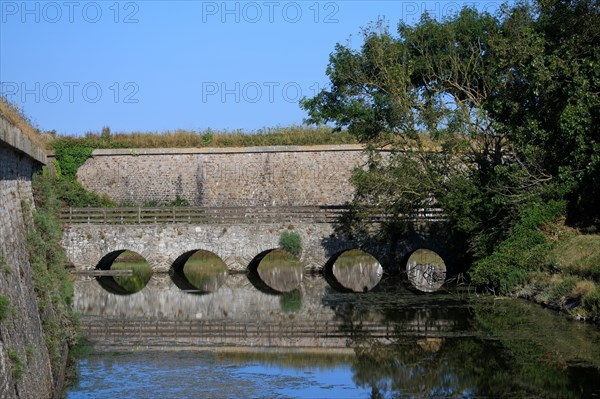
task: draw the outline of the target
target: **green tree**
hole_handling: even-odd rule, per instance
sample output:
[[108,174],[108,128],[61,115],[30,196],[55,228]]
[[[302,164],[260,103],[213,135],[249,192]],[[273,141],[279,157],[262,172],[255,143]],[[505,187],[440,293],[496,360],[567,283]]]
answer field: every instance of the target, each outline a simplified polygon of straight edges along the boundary
[[414,26],[400,24],[394,36],[381,20],[362,31],[363,45],[357,50],[338,44],[331,55],[327,71],[331,84],[314,97],[300,102],[308,112],[307,123],[334,123],[338,129],[346,128],[367,146],[368,160],[366,167],[355,171],[353,178],[357,191],[355,202],[359,215],[373,208],[384,208],[396,215],[408,213],[436,201],[443,207],[456,231],[465,234],[476,259],[486,258],[508,237],[524,211],[553,200],[568,199],[572,215],[592,210],[599,212],[596,200],[599,187],[598,107],[599,62],[598,57],[598,2],[593,0],[541,0],[534,5],[518,4],[512,7],[505,6],[496,17],[467,8],[440,22],[426,15]]
[[600,50],[597,44],[600,40],[600,6],[597,0],[539,0],[535,12],[536,19],[532,29],[543,44],[542,49],[531,62],[517,66],[520,70],[520,79],[503,92],[504,106],[496,108],[495,117],[503,122],[511,132],[511,138],[520,145],[527,146],[530,153],[536,154],[543,168],[556,182],[569,201],[569,214],[574,221],[599,225],[600,210],[597,200],[600,196],[600,78]]

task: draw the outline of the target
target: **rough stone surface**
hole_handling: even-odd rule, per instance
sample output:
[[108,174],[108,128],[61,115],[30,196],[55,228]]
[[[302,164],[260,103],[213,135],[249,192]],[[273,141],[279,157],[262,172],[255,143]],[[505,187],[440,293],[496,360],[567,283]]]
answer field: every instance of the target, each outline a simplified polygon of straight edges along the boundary
[[17,128],[3,118],[0,118],[0,142],[4,146],[8,146],[18,152],[22,153],[42,164],[46,164],[47,160],[46,152],[44,150],[37,146],[25,135]]
[[[32,204],[31,178],[35,169],[39,167],[38,163],[6,143],[0,140],[0,255],[4,259],[0,268],[0,295],[9,299],[10,309],[6,318],[0,322],[0,398],[50,398],[53,393],[53,381],[51,367],[43,336],[41,319],[32,280],[32,270],[25,242],[25,233],[24,218],[32,216],[23,212],[22,201]],[[9,353],[15,354],[23,365],[23,374],[17,379],[13,378]]]
[[354,189],[349,180],[353,169],[364,164],[365,158],[361,146],[351,145],[296,147],[275,147],[186,149],[122,150],[95,150],[93,154],[78,171],[78,178],[85,187],[100,194],[106,194],[118,202],[140,205],[150,202],[170,202],[178,197],[198,206],[279,206],[302,205],[328,205],[343,204],[352,199]]
[[429,225],[428,229],[412,232],[394,242],[380,243],[368,238],[349,238],[337,233],[333,224],[322,223],[272,224],[262,223],[258,224],[200,224],[114,225],[74,224],[66,228],[62,243],[70,260],[78,270],[94,269],[104,257],[116,251],[129,250],[139,253],[149,262],[155,272],[167,272],[178,257],[189,251],[201,249],[215,253],[225,262],[231,271],[246,271],[251,262],[260,254],[279,247],[279,238],[282,231],[294,231],[300,235],[302,243],[302,252],[300,259],[306,271],[321,270],[332,257],[347,249],[358,248],[373,255],[382,265],[386,272],[393,273],[398,271],[409,254],[419,248],[429,248],[439,253],[445,258],[446,252],[445,242],[447,238],[436,234],[435,224]]

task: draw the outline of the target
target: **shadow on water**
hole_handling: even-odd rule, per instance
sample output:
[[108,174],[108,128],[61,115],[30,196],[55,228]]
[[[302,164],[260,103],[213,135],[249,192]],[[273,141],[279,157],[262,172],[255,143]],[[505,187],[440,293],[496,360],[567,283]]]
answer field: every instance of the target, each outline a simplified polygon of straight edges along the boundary
[[152,269],[149,263],[140,255],[135,252],[124,250],[120,250],[111,253],[105,256],[99,263],[96,268],[102,270],[132,270],[132,276],[105,276],[97,277],[98,282],[103,288],[112,293],[118,295],[130,295],[141,291],[147,284],[152,276]]
[[600,394],[600,349],[597,343],[599,332],[593,328],[579,326],[528,303],[517,301],[505,301],[501,303],[491,300],[475,301],[469,303],[471,331],[470,336],[453,336],[449,334],[437,337],[399,336],[387,344],[366,335],[352,341],[356,356],[353,363],[353,378],[358,386],[371,389],[374,397],[450,397],[571,398],[593,398]]

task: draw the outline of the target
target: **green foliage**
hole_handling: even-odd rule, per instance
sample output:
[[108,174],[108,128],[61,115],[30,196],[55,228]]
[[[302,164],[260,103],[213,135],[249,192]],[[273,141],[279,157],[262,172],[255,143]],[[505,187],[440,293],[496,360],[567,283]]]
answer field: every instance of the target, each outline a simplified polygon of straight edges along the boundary
[[302,292],[297,289],[290,292],[283,293],[280,297],[280,307],[283,313],[294,313],[299,311],[302,307]]
[[497,17],[467,8],[438,22],[426,15],[414,27],[401,23],[395,35],[380,20],[362,31],[363,44],[359,48],[338,44],[331,55],[327,71],[331,84],[312,98],[302,100],[301,105],[309,114],[308,123],[334,123],[338,129],[346,129],[368,147],[367,167],[356,170],[353,176],[356,193],[354,204],[358,215],[385,211],[399,216],[436,202],[443,208],[456,239],[464,237],[475,263],[472,273],[473,282],[505,291],[526,280],[528,272],[544,264],[549,246],[539,224],[549,222],[561,212],[568,214],[570,220],[589,225],[600,224],[600,132],[600,55],[596,44],[600,39],[600,8],[596,0],[539,0],[532,5],[521,3],[503,7]]
[[596,285],[595,289],[585,294],[582,299],[583,308],[593,314],[600,315],[600,287]]
[[505,114],[503,120],[512,131],[515,140],[539,152],[542,165],[547,172],[554,177],[567,193],[570,218],[582,224],[598,224],[600,209],[597,202],[600,197],[600,132],[597,127],[600,120],[600,56],[596,46],[600,38],[600,4],[595,0],[538,0],[537,19],[533,28],[543,40],[544,48],[531,63],[521,65],[521,84],[511,85],[505,96],[511,100],[513,112]]
[[10,302],[9,298],[4,296],[0,296],[0,322],[2,322],[8,315],[9,308],[10,306]]
[[18,353],[13,349],[8,349],[7,352],[11,365],[13,379],[16,381],[20,380],[23,374],[25,368],[23,363],[20,358]]
[[[39,306],[42,313],[52,315],[43,320],[44,337],[54,370],[59,370],[61,363],[61,346],[65,344],[71,345],[75,340],[78,334],[77,317],[72,313],[71,304],[73,293],[73,289],[69,274],[65,267],[67,261],[65,253],[60,244],[63,233],[62,228],[57,216],[61,203],[54,192],[51,179],[40,174],[35,174],[32,183],[36,208],[32,213],[33,224],[26,218],[26,242],[33,271],[32,275]],[[22,203],[25,214],[31,211],[28,203]]]
[[94,147],[84,141],[72,138],[62,138],[59,140],[54,140],[50,143],[50,147],[54,150],[57,163],[58,163],[61,176],[67,178],[75,179],[78,169],[92,154]]
[[[54,162],[54,166],[56,171],[56,177],[47,176],[53,186],[59,198],[65,205],[73,207],[98,207],[117,206],[107,195],[99,195],[85,189],[77,180],[77,169],[91,156],[93,149],[87,142],[72,138],[62,138],[54,140],[50,143],[51,148],[54,149],[56,158]],[[110,140],[110,129],[104,128],[102,134],[103,140]]]
[[82,186],[80,182],[75,179],[62,177],[58,177],[54,178],[50,177],[49,179],[54,187],[59,199],[66,205],[72,207],[113,207],[117,204],[105,194],[102,195],[89,191]]
[[76,343],[69,352],[69,356],[74,359],[78,359],[86,357],[95,352],[94,348],[92,343],[82,336],[80,336]]
[[36,352],[36,349],[34,345],[28,344],[25,348],[26,360],[27,364],[29,364],[33,358]]
[[547,256],[552,247],[541,228],[546,224],[552,223],[565,209],[565,202],[553,202],[546,204],[533,204],[523,212],[520,219],[510,232],[507,238],[496,247],[491,255],[476,261],[470,272],[473,283],[483,286],[498,288],[502,294],[508,292],[517,285],[526,281],[529,272],[540,269],[546,262]]
[[210,145],[213,140],[214,136],[212,130],[208,129],[202,134],[202,141],[203,145],[207,146]]
[[1,269],[4,273],[8,273],[7,274],[12,272],[12,268],[6,262],[3,256],[1,254],[0,257],[0,271]]
[[290,253],[295,256],[300,256],[302,249],[301,237],[298,233],[294,232],[287,231],[283,231],[280,235],[279,242],[279,246]]
[[[146,201],[144,204],[145,207],[182,207],[190,205],[188,199],[182,198],[177,194],[174,200],[167,202],[162,202],[154,200]],[[137,206],[134,204],[121,203],[121,206]]]

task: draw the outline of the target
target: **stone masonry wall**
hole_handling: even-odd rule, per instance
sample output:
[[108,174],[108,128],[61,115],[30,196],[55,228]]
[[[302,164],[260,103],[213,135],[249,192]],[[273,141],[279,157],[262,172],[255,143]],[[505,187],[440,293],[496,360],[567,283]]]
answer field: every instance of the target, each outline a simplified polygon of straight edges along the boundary
[[170,202],[178,197],[189,201],[190,205],[205,206],[279,206],[302,205],[330,205],[343,204],[352,199],[354,190],[349,180],[354,167],[362,165],[365,160],[361,147],[354,145],[338,145],[332,146],[182,149],[110,150],[95,150],[93,154],[78,171],[78,178],[85,187],[100,194],[107,194],[118,202],[140,205],[150,202]]
[[168,272],[177,258],[187,252],[200,249],[212,252],[221,258],[231,271],[245,272],[249,265],[259,254],[279,247],[279,235],[285,231],[293,231],[300,236],[302,243],[302,252],[300,260],[306,271],[320,271],[333,256],[347,249],[358,248],[364,250],[377,258],[387,273],[395,273],[399,271],[406,256],[418,248],[429,248],[438,253],[446,260],[449,256],[445,243],[445,236],[438,235],[436,226],[407,234],[393,242],[380,242],[368,237],[355,237],[351,238],[336,233],[335,225],[327,223],[304,223],[208,224],[195,225],[189,224],[123,225],[95,224],[74,224],[67,227],[61,243],[69,259],[77,270],[95,269],[104,257],[117,251],[130,250],[138,253],[148,261],[154,272]]
[[[31,185],[32,174],[40,165],[31,158],[17,151],[0,140],[0,255],[2,259],[0,267],[0,295],[9,299],[9,308],[5,319],[0,322],[0,398],[48,398],[53,396],[53,381],[50,362],[44,341],[41,319],[32,280],[32,270],[25,242],[25,233],[24,218],[32,216],[24,213],[22,201],[33,204]],[[23,365],[22,375],[14,379],[11,364],[16,363],[16,357]]]

